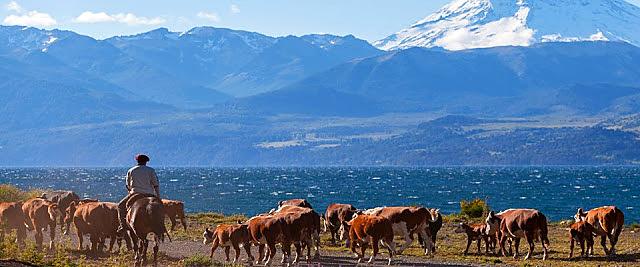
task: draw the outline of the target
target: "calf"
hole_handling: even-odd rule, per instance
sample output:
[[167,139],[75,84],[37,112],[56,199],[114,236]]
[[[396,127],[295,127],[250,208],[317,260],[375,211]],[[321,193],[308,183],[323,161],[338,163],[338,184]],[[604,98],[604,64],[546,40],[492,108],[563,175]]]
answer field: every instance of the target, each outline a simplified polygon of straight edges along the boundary
[[38,249],[42,249],[43,236],[42,231],[48,227],[50,232],[50,239],[49,248],[53,249],[55,237],[56,219],[61,216],[58,205],[45,199],[37,198],[28,200],[22,205],[22,209],[27,218],[26,223],[27,227],[31,230],[37,231],[35,235],[36,245]]
[[[580,208],[575,216],[576,222],[585,221],[594,227],[594,234],[601,237],[601,244],[606,255],[615,255],[615,248],[624,225],[624,214],[621,210],[614,206],[603,206],[605,207],[596,208],[591,210],[586,213]],[[608,238],[611,246],[608,250],[606,244],[606,239]],[[591,251],[592,255],[593,251]]]
[[[288,238],[286,236],[284,218],[270,215],[260,215],[250,218],[245,224],[248,226],[251,242],[259,246],[259,257],[255,264],[259,264],[259,260],[265,258],[265,266],[269,266],[276,253],[276,244],[281,243],[285,246]],[[267,255],[263,256],[265,245],[268,249]]]
[[485,221],[487,225],[486,232],[488,234],[497,231],[501,251],[503,256],[506,256],[505,244],[509,238],[514,239],[515,251],[514,258],[519,257],[519,244],[521,238],[525,238],[529,245],[529,251],[526,256],[525,260],[529,259],[533,254],[535,244],[534,241],[540,239],[544,251],[543,260],[547,259],[548,248],[546,247],[549,245],[548,234],[547,220],[544,214],[536,210],[530,209],[510,209],[497,214],[491,210]]
[[26,228],[27,218],[24,213],[22,209],[22,203],[18,202],[2,202],[0,205],[0,242],[4,241],[5,232],[10,231],[14,229],[16,230],[16,241],[19,247],[23,247],[25,242],[26,234]]
[[495,235],[487,234],[486,230],[487,226],[486,224],[475,224],[469,225],[465,223],[460,223],[455,230],[455,233],[465,233],[467,236],[467,245],[463,255],[467,255],[469,248],[473,241],[477,241],[477,254],[481,254],[481,244],[484,239],[485,245],[485,254],[488,254],[492,244],[495,246],[496,239]]
[[187,224],[185,216],[184,207],[184,202],[180,201],[172,200],[162,199],[162,204],[163,202],[166,217],[170,218],[171,224],[171,231],[174,231],[177,224],[177,219],[179,219],[182,226],[185,231],[187,230]]
[[[584,221],[573,223],[570,227],[569,234],[570,232],[570,253],[569,258],[573,258],[574,245],[575,241],[579,243],[581,248],[581,257],[588,256],[590,251],[593,252],[593,248],[594,242],[593,236],[595,229],[588,223]],[[585,252],[585,241],[586,243],[586,255]]]
[[422,207],[380,207],[364,211],[364,214],[380,216],[387,218],[392,222],[393,230],[395,235],[403,237],[405,241],[403,245],[395,252],[401,255],[403,251],[410,246],[413,241],[413,234],[416,233],[421,236],[422,239],[425,243],[425,255],[427,255],[433,250],[433,244],[431,236],[431,233],[428,228],[429,224],[435,222],[435,215],[432,211]]
[[[371,244],[373,248],[373,253],[368,262],[370,264],[374,263],[379,250],[379,243],[388,249],[389,254],[388,265],[391,265],[392,259],[395,253],[394,234],[393,228],[391,220],[381,216],[362,214],[357,214],[351,221],[342,223],[340,237],[344,240],[348,232],[348,234],[350,241],[350,249],[355,254],[358,259],[358,263],[361,263],[365,256],[365,253],[368,245]],[[360,246],[361,250],[360,255],[356,251],[356,246]]]
[[212,258],[217,247],[224,247],[225,250],[226,260],[229,261],[229,252],[231,247],[233,247],[235,251],[235,257],[233,261],[234,265],[237,262],[240,256],[240,245],[244,248],[247,255],[249,263],[253,262],[254,258],[251,253],[250,246],[251,248],[251,237],[249,231],[248,225],[244,224],[220,224],[212,232],[209,228],[205,228],[203,235],[204,240],[203,241],[204,244],[212,244],[210,256]]
[[279,208],[286,205],[292,206],[296,206],[301,207],[313,209],[310,203],[305,199],[289,199],[291,200],[286,200],[278,202],[278,208]]
[[324,227],[325,231],[330,231],[331,237],[331,241],[334,245],[338,236],[338,232],[343,222],[351,220],[356,212],[356,208],[350,204],[343,204],[333,203],[328,206],[326,210],[325,217]]
[[[64,218],[67,214],[63,214],[72,202],[77,202],[81,199],[78,195],[71,191],[53,191],[51,192],[47,192],[42,194],[40,198],[48,200],[58,205],[60,217],[59,219],[61,231],[65,231],[62,233],[67,236],[68,232],[64,230]],[[70,224],[66,224],[66,229],[69,229]]]

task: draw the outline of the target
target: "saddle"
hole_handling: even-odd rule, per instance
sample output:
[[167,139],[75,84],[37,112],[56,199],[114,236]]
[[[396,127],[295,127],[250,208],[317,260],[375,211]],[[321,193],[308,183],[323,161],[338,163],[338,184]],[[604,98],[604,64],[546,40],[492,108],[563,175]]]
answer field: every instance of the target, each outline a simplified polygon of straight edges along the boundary
[[154,195],[152,194],[137,193],[133,193],[131,197],[130,196],[126,203],[126,209],[129,210],[134,203],[139,200],[144,198],[151,197],[155,198],[159,201],[161,200]]

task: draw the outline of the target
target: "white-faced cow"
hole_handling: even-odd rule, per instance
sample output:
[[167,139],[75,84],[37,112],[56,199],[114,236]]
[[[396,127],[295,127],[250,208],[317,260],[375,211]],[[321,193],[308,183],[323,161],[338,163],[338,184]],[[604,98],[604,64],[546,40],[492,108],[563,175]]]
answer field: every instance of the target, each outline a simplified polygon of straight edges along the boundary
[[329,231],[331,235],[331,241],[334,245],[338,236],[338,232],[342,223],[350,221],[353,217],[357,210],[353,205],[349,204],[345,204],[333,203],[328,206],[325,213],[324,232]]
[[[602,207],[596,208],[585,213],[580,208],[575,216],[576,222],[585,221],[593,226],[595,235],[601,237],[601,244],[606,255],[611,255],[615,254],[615,247],[618,241],[618,239],[624,225],[624,215],[621,210],[614,206],[606,206]],[[611,247],[607,250],[606,243],[606,239],[609,238]]]
[[402,252],[410,246],[413,241],[413,233],[418,234],[425,242],[425,255],[428,255],[432,251],[434,246],[429,228],[429,224],[435,222],[437,215],[432,212],[434,211],[421,207],[380,207],[364,211],[364,214],[380,216],[384,217],[390,220],[392,224],[394,235],[404,237],[405,243],[395,252],[398,254],[402,254]]
[[[388,265],[391,265],[392,260],[395,253],[395,245],[393,240],[394,234],[393,228],[391,220],[381,216],[362,214],[356,214],[352,220],[343,222],[340,231],[340,239],[345,240],[347,235],[351,241],[349,245],[351,251],[355,254],[358,259],[358,263],[361,263],[364,258],[367,247],[371,245],[373,249],[373,253],[368,262],[370,264],[375,263],[375,259],[379,251],[379,244],[381,244],[388,249],[389,254]],[[356,252],[356,246],[358,246],[362,249],[360,254]]]
[[521,237],[525,239],[529,245],[529,251],[526,256],[525,260],[529,259],[532,255],[535,248],[534,241],[540,239],[544,250],[543,260],[547,259],[548,248],[546,247],[549,245],[547,221],[546,216],[537,210],[531,209],[510,209],[496,214],[492,210],[486,219],[487,228],[485,233],[489,234],[497,230],[497,235],[499,242],[502,255],[506,256],[505,244],[509,238],[513,239],[515,244],[515,251],[514,258],[519,257],[519,245]]

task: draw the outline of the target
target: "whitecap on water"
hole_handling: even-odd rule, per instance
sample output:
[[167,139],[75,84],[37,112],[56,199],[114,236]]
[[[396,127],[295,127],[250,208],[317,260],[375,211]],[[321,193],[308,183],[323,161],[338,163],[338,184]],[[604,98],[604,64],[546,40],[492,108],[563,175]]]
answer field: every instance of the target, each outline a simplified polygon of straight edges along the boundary
[[370,179],[375,180],[379,180],[382,178],[380,177],[373,177]]
[[180,180],[176,179],[171,179],[168,181],[173,182],[177,182]]

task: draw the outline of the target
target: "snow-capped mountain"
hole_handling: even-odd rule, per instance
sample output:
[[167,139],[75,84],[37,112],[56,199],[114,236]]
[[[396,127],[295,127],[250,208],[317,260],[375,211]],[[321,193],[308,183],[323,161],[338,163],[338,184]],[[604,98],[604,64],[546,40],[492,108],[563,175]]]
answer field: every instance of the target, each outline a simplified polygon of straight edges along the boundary
[[640,8],[623,0],[454,0],[435,13],[416,23],[410,27],[374,43],[376,47],[385,50],[394,50],[412,47],[440,47],[450,50],[457,50],[501,46],[528,46],[535,43],[546,42],[597,41],[623,41],[640,46]]

